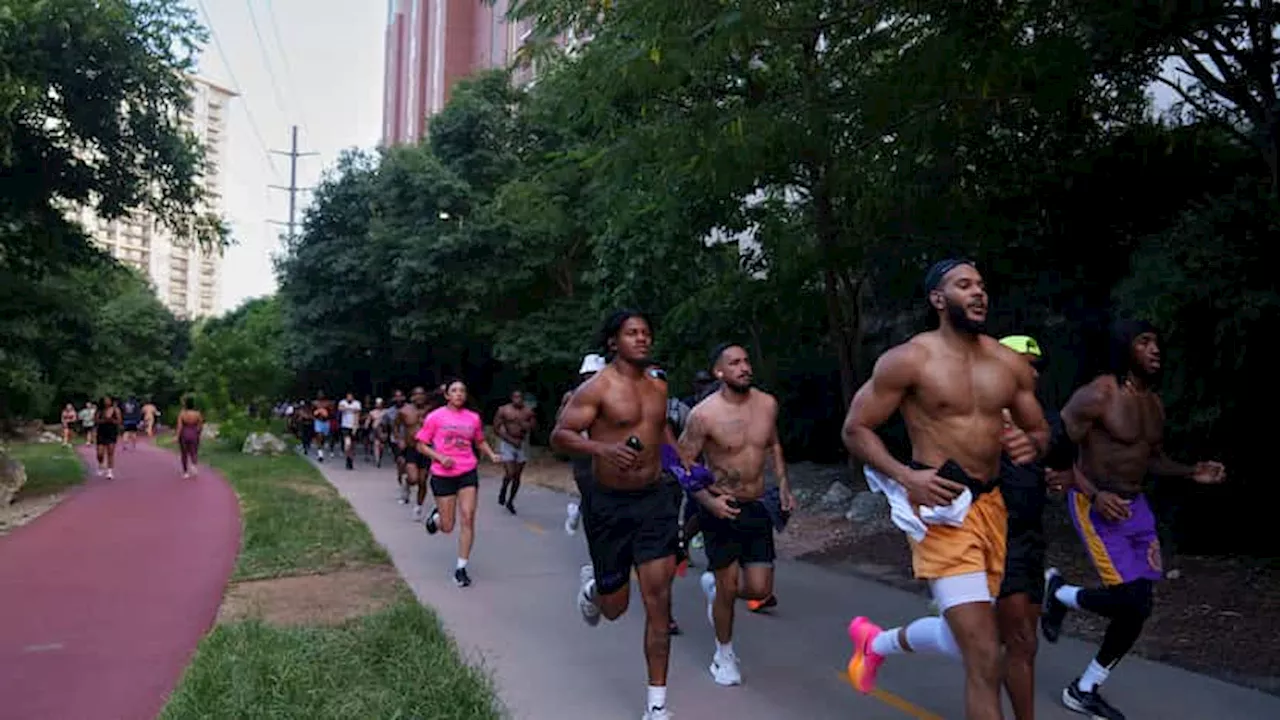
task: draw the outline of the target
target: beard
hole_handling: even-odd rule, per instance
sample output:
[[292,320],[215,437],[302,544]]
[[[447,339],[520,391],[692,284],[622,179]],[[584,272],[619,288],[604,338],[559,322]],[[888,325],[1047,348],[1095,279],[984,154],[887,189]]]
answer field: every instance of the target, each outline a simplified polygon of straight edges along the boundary
[[985,329],[985,320],[973,320],[968,317],[964,305],[947,300],[945,310],[949,323],[956,331],[971,335],[981,334]]
[[735,393],[742,395],[749,393],[753,385],[752,380],[748,380],[744,383],[738,383],[724,380],[723,383],[726,388]]

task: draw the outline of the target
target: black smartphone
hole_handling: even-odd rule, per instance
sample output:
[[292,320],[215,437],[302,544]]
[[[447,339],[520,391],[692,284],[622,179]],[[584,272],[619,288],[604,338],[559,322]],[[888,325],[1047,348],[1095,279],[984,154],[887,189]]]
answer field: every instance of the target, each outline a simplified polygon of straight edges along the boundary
[[643,443],[635,436],[629,436],[625,442],[626,446],[637,452],[643,451],[644,447]]
[[[955,482],[968,487],[973,484],[967,472],[953,460],[948,459],[935,473],[940,477]],[[956,493],[956,498],[961,493]]]

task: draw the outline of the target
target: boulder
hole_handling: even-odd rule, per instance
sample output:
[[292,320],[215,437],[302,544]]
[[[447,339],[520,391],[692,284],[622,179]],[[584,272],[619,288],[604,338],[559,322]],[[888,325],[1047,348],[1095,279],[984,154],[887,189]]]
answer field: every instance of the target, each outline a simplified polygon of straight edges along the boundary
[[62,443],[62,439],[61,435],[53,432],[45,431],[37,438],[37,442],[44,444]]
[[882,494],[869,491],[863,491],[854,495],[848,509],[845,514],[846,519],[855,523],[866,523],[889,517],[889,508],[887,498]]
[[839,511],[845,509],[855,493],[845,483],[838,481],[834,481],[829,487],[819,502],[822,509],[828,511]]
[[242,448],[242,453],[259,456],[275,456],[287,453],[289,449],[285,442],[270,432],[255,432],[249,434]]
[[27,475],[23,464],[10,456],[0,448],[0,507],[6,507],[14,501],[27,480]]
[[218,425],[215,423],[205,423],[202,428],[201,434],[202,440],[216,440],[218,437]]

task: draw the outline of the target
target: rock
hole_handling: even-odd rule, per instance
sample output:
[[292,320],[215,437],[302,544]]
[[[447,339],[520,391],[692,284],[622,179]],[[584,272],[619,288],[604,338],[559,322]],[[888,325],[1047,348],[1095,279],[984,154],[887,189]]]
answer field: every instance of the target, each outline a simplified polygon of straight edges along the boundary
[[260,433],[249,433],[242,448],[242,453],[252,455],[269,455],[273,456],[285,454],[288,450],[288,446],[279,438],[271,433],[266,432]]
[[204,423],[201,433],[202,440],[216,440],[218,436],[218,425],[213,423]]
[[881,494],[869,491],[863,491],[855,494],[849,507],[845,514],[846,519],[855,523],[866,523],[889,516],[889,510],[887,499]]
[[853,491],[846,485],[839,481],[834,481],[829,487],[820,500],[820,507],[828,511],[837,511],[845,507],[853,497]]
[[62,443],[62,437],[55,433],[46,431],[41,434],[37,440],[38,443],[47,444]]
[[27,480],[27,475],[23,464],[0,450],[0,507],[6,507],[12,503]]

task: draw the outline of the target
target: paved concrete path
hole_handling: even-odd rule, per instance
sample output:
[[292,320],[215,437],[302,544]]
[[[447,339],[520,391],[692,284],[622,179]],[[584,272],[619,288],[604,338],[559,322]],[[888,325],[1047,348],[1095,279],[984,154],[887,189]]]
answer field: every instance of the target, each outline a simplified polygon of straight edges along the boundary
[[[238,551],[240,528],[237,499],[227,484],[212,471],[202,469],[197,478],[183,481],[177,455],[141,443],[134,449],[117,448],[115,480],[92,477],[46,515],[0,539],[0,718],[28,720],[145,720],[156,716],[183,672],[197,644],[212,625]],[[88,449],[80,448],[81,456],[92,465]]]
[[[459,590],[452,581],[457,536],[428,536],[396,499],[394,470],[358,464],[351,472],[331,460],[319,466],[375,534],[422,603],[434,608],[467,656],[492,671],[511,718],[538,720],[574,719],[634,720],[642,714],[646,681],[641,647],[643,616],[637,597],[623,619],[594,628],[584,625],[574,603],[579,567],[588,560],[584,538],[563,533],[566,496],[531,486],[521,489],[515,518],[496,504],[500,470],[483,464],[476,544],[469,567],[474,586]],[[695,570],[675,582],[674,609],[685,635],[673,637],[668,702],[676,719],[698,720],[728,717],[736,720],[962,718],[960,667],[946,659],[925,657],[893,658],[880,671],[880,693],[862,697],[845,681],[843,671],[851,650],[845,629],[852,616],[862,613],[889,626],[927,613],[926,603],[916,595],[805,563],[781,561],[776,582],[780,606],[772,616],[755,616],[739,606],[735,645],[741,658],[744,686],[723,689],[713,683],[707,670],[714,644]],[[1131,658],[1124,661],[1107,687],[1107,696],[1133,720],[1185,718],[1239,719],[1280,718],[1280,699],[1162,664]],[[1067,638],[1039,653],[1038,719],[1080,718],[1062,708],[1057,699],[1062,687],[1088,663],[1094,648]]]

